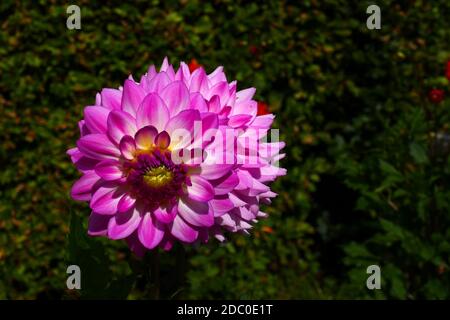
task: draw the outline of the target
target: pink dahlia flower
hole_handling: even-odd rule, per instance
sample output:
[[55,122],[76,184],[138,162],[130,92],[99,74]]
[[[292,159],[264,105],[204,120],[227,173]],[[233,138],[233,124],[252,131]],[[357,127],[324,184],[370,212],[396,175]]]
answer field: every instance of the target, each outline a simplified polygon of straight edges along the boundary
[[71,195],[75,200],[88,201],[92,212],[89,219],[88,233],[93,236],[106,236],[111,239],[125,239],[133,251],[139,255],[158,246],[169,250],[176,240],[186,243],[207,242],[211,235],[223,242],[223,230],[246,233],[258,219],[267,216],[260,209],[260,203],[269,204],[271,198],[276,197],[267,184],[287,172],[276,165],[283,155],[278,152],[284,147],[284,143],[276,141],[277,136],[271,132],[272,141],[268,143],[266,138],[274,118],[272,114],[257,116],[257,102],[251,99],[255,92],[254,88],[236,91],[236,81],[228,83],[222,67],[207,75],[202,67],[191,73],[187,65],[182,62],[177,72],[165,59],[158,73],[153,65],[138,83],[130,77],[119,89],[104,88],[97,96],[95,105],[85,107],[83,120],[79,122],[81,135],[76,147],[67,151],[77,169],[84,175],[72,186]]

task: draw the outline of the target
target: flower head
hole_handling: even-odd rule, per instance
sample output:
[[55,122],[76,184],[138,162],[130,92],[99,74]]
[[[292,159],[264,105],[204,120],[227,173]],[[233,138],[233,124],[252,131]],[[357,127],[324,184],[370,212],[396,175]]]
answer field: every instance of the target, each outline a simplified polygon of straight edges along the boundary
[[106,236],[112,239],[125,239],[133,251],[140,255],[158,246],[169,250],[176,240],[185,243],[206,242],[212,236],[224,241],[223,230],[246,233],[258,219],[267,216],[260,209],[260,203],[268,204],[277,195],[270,190],[268,183],[285,174],[286,170],[278,167],[278,162],[284,155],[279,153],[285,143],[276,141],[277,136],[272,134],[272,142],[265,141],[274,118],[273,114],[257,115],[257,103],[253,100],[254,88],[237,91],[235,81],[228,83],[222,67],[207,75],[201,66],[192,73],[186,64],[182,63],[176,72],[165,58],[158,73],[153,65],[138,83],[130,78],[118,89],[103,88],[97,95],[95,105],[85,107],[83,120],[79,122],[81,136],[76,147],[67,151],[82,176],[72,187],[71,196],[77,200],[89,202],[92,212],[89,219],[88,233],[93,236]]
[[433,103],[437,104],[443,101],[445,93],[444,94],[444,90],[434,88],[430,90],[428,96],[430,101]]

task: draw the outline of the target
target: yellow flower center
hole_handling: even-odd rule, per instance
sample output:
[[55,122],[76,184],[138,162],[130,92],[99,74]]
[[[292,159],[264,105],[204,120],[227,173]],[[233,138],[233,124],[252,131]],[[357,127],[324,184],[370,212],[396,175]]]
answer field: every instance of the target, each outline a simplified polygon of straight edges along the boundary
[[151,187],[154,188],[159,188],[171,182],[173,178],[173,173],[164,166],[161,166],[157,167],[151,168],[144,174],[143,178],[146,184]]

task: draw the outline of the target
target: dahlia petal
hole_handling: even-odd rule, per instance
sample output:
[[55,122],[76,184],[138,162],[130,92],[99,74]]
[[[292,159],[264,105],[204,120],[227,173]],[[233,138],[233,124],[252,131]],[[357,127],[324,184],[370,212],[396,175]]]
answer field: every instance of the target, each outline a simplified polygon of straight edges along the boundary
[[101,106],[101,95],[98,91],[96,94],[95,103],[96,106]]
[[254,95],[256,91],[256,89],[252,87],[242,90],[238,91],[236,94],[236,99],[241,102],[243,101],[247,101],[251,100]]
[[122,97],[122,93],[120,90],[108,88],[104,88],[101,92],[101,102],[102,106],[111,110],[120,109]]
[[244,206],[248,203],[244,201],[238,196],[232,192],[228,195],[230,200],[234,205],[235,207],[239,207]]
[[187,223],[178,215],[177,215],[174,220],[171,226],[170,231],[173,236],[181,241],[188,243],[192,243],[193,242],[197,239],[198,235],[198,231],[196,230]]
[[106,133],[107,127],[107,121],[110,110],[106,108],[97,106],[89,106],[84,109],[84,117],[85,123],[91,133]]
[[118,144],[124,135],[135,136],[133,135],[137,132],[135,119],[128,113],[123,111],[115,110],[110,113],[107,121],[108,127],[107,131],[109,136],[112,140],[114,142]]
[[187,187],[188,196],[192,199],[197,201],[206,202],[210,200],[214,197],[214,189],[212,185],[205,179],[199,176],[191,176],[191,181],[192,185]]
[[170,251],[173,246],[175,239],[172,235],[170,235],[166,234],[164,238],[161,241],[159,245],[159,247],[166,251]]
[[137,111],[136,120],[138,128],[141,128],[145,126],[150,125],[154,126],[158,131],[162,131],[169,120],[170,116],[169,111],[167,107],[161,98],[155,93],[149,93],[144,99]]
[[147,73],[147,77],[150,78],[154,77],[157,74],[156,69],[154,65],[152,65],[148,68]]
[[90,201],[90,206],[92,210],[99,214],[112,215],[116,213],[119,200],[123,195],[122,191],[118,191],[117,187],[113,184],[106,184],[99,187],[94,193]]
[[142,258],[145,254],[147,252],[147,248],[143,246],[139,239],[136,231],[135,231],[126,238],[125,239],[130,249],[137,257]]
[[253,127],[263,128],[267,129],[271,127],[272,124],[275,117],[275,116],[271,114],[266,114],[268,115],[257,116],[253,121],[251,125]]
[[76,146],[75,148],[70,149],[66,152],[71,158],[71,160],[79,171],[84,172],[90,171],[95,169],[95,166],[98,162],[98,160],[86,157],[79,150]]
[[252,100],[250,101],[246,101],[242,102],[240,101],[236,101],[231,113],[231,115],[238,115],[242,114],[251,115],[253,120],[254,118],[255,120],[257,113],[257,102]]
[[158,134],[158,130],[154,127],[150,125],[139,129],[135,136],[135,140],[137,145],[140,149],[148,149],[153,146],[155,139]]
[[94,212],[93,211],[89,217],[88,224],[88,234],[91,236],[103,236],[107,235],[108,225],[109,221],[111,218],[111,216],[109,216],[98,214]]
[[191,143],[194,126],[195,121],[201,121],[200,114],[198,110],[188,109],[181,112],[174,117],[170,119],[166,126],[165,130],[170,134],[171,140],[171,148],[175,149],[180,148],[180,149],[185,147]]
[[86,125],[85,120],[80,120],[78,123],[79,131],[80,129],[80,134],[82,137],[86,135],[91,134],[90,130],[88,128]]
[[242,218],[248,221],[250,221],[256,218],[256,215],[251,212],[245,205],[244,207],[242,207],[235,209],[236,210],[232,212],[241,216],[241,218]]
[[126,238],[134,232],[138,227],[142,219],[141,218],[138,210],[134,208],[134,209],[128,211],[124,213],[117,214],[111,218],[108,224],[108,237],[115,240],[122,239]]
[[230,172],[234,165],[230,164],[202,164],[201,166],[200,164],[201,172],[201,176],[209,180],[212,180],[220,178]]
[[191,76],[189,91],[192,92],[198,92],[202,93],[208,90],[208,79],[206,74],[203,68],[201,67],[200,67],[193,72]]
[[213,185],[215,192],[216,195],[222,195],[227,194],[233,190],[239,183],[239,179],[236,173],[232,172],[231,172],[217,180],[210,181]]
[[138,235],[139,239],[144,246],[149,249],[153,249],[160,243],[163,238],[164,234],[164,226],[159,223],[159,221],[153,219],[150,212],[147,212],[142,219],[138,229]]
[[111,181],[120,179],[123,175],[123,174],[119,166],[119,162],[116,160],[103,160],[96,165],[95,170],[98,176],[107,181]]
[[74,200],[83,201],[88,201],[91,199],[91,195],[92,189],[95,183],[100,179],[97,174],[93,171],[88,171],[84,173],[84,174],[80,179],[75,182],[71,189],[71,196]]
[[136,150],[136,143],[134,139],[130,136],[128,135],[124,135],[120,141],[119,146],[120,151],[122,155],[125,159],[132,160],[134,159],[134,155]]
[[217,95],[220,99],[220,105],[223,107],[228,100],[230,95],[228,83],[224,81],[221,82],[217,83],[211,87],[210,92],[209,92],[211,96]]
[[179,81],[174,81],[168,85],[162,90],[160,95],[163,100],[166,104],[169,110],[171,115],[174,116],[178,114],[182,110],[186,109],[190,101],[189,91],[183,82]]
[[121,106],[122,106],[122,110],[130,114],[131,115],[135,115],[137,110],[145,96],[145,91],[137,84],[131,80],[125,80],[123,91]]
[[171,83],[171,81],[168,75],[164,72],[157,73],[154,77],[149,80],[148,81],[148,92],[153,93],[151,92],[161,93],[163,89]]
[[180,66],[175,76],[175,80],[179,81],[183,81],[187,87],[189,87],[190,77],[190,73],[188,65],[184,62],[182,62],[181,61]]
[[214,216],[212,211],[207,203],[203,202],[195,201],[186,197],[179,199],[178,206],[178,211],[181,216],[189,223],[195,226],[204,227],[208,227],[214,224]]
[[190,108],[198,110],[200,112],[207,112],[208,110],[208,106],[205,100],[201,94],[197,92],[190,94]]
[[212,96],[208,103],[208,111],[214,113],[219,113],[221,109],[220,99],[218,95],[213,95],[215,96]]
[[136,202],[136,199],[132,198],[129,194],[125,194],[119,201],[118,203],[117,210],[118,213],[123,213],[128,211],[133,208]]
[[211,206],[214,212],[215,217],[219,216],[230,211],[231,210],[235,207],[234,203],[227,197],[225,198],[215,198],[210,201]]
[[89,134],[84,136],[77,141],[77,146],[80,151],[86,156],[91,158],[100,160],[109,159],[116,159],[120,154],[120,153],[116,146],[110,141],[106,135],[102,134]]
[[168,208],[157,208],[153,213],[156,218],[161,222],[165,224],[171,223],[175,218],[178,212],[177,206],[175,205],[172,206]]
[[160,68],[160,72],[166,72],[167,68],[168,70],[169,64],[168,59],[166,56],[163,60],[162,64]]
[[233,128],[238,128],[243,126],[247,124],[252,118],[252,116],[251,115],[241,114],[239,115],[235,115],[230,117],[228,123],[229,126]]
[[169,135],[166,131],[161,131],[155,138],[155,145],[162,149],[166,149],[169,147],[171,140],[170,136]]
[[223,71],[223,66],[218,66],[213,72],[208,75],[208,79],[210,80],[213,85],[220,82],[227,81],[226,77]]

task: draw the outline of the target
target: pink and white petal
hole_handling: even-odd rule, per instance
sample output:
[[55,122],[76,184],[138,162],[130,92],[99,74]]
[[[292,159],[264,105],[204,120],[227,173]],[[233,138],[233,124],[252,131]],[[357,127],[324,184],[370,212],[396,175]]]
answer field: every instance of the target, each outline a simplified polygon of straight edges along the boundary
[[118,149],[110,140],[106,135],[102,134],[89,134],[80,138],[77,142],[77,146],[80,151],[87,157],[99,160],[112,159],[116,159],[121,155]]
[[164,232],[165,227],[157,220],[153,218],[151,212],[147,212],[142,219],[140,224],[138,228],[138,235],[139,239],[144,246],[149,249],[153,249],[160,243],[163,238],[165,231]]
[[169,62],[167,57],[168,56],[164,57],[162,64],[160,68],[160,72],[166,72],[169,66]]
[[130,194],[126,193],[119,201],[118,203],[117,210],[118,213],[123,213],[128,211],[135,207],[136,199],[130,196]]
[[104,107],[96,106],[89,106],[84,109],[84,117],[85,123],[91,133],[106,133],[107,127],[107,123],[108,115],[112,111]]
[[234,165],[232,164],[211,164],[205,163],[200,165],[201,172],[201,176],[209,180],[213,180],[218,179],[229,173],[232,169]]
[[167,208],[163,208],[161,207],[156,209],[153,213],[157,220],[165,224],[171,223],[175,218],[178,212],[178,208],[176,204]]
[[199,201],[202,202],[206,202],[210,200],[214,197],[214,189],[212,185],[205,179],[197,175],[193,175],[190,179],[191,181],[191,185],[187,187],[188,196],[193,200]]
[[137,110],[145,96],[145,92],[143,88],[131,80],[125,80],[123,91],[121,106],[123,111],[128,113],[134,116]]
[[236,94],[236,100],[240,102],[244,101],[248,101],[252,99],[256,91],[256,89],[252,87],[242,90],[238,91]]
[[208,204],[208,203],[196,201],[185,197],[179,199],[178,206],[178,211],[181,216],[189,223],[195,226],[202,227],[208,227],[214,224],[214,216],[213,212]]
[[253,116],[244,114],[238,114],[240,115],[235,115],[230,117],[228,123],[229,126],[233,128],[238,128],[243,126],[249,123]]
[[98,176],[107,181],[113,181],[122,178],[123,174],[122,170],[120,169],[120,165],[118,161],[116,160],[103,160],[96,165],[95,170]]
[[120,151],[122,155],[125,159],[132,160],[134,159],[134,155],[136,151],[136,143],[134,139],[130,136],[128,135],[124,135],[120,141],[119,146]]
[[98,175],[93,171],[86,171],[80,179],[75,182],[71,189],[71,196],[74,200],[83,201],[88,201],[91,199],[91,195],[93,187],[100,179]]
[[141,219],[139,211],[135,208],[123,213],[117,214],[113,216],[110,220],[108,224],[108,238],[116,240],[123,239],[131,235],[138,227],[142,219]]
[[253,121],[256,117],[257,113],[257,102],[252,100],[250,101],[245,101],[243,102],[237,101],[234,106],[231,112],[231,115],[238,115],[242,114],[251,115]]
[[109,221],[112,217],[110,216],[98,214],[94,212],[93,211],[89,217],[88,224],[88,234],[91,236],[106,236],[107,234]]
[[231,172],[218,179],[210,181],[212,184],[214,188],[216,196],[217,195],[222,195],[227,194],[235,189],[235,188],[239,183],[239,179],[236,173],[232,172]]
[[192,92],[198,92],[203,94],[205,92],[209,90],[208,79],[203,67],[200,67],[193,72],[191,76],[189,91]]
[[207,112],[208,110],[208,106],[205,100],[201,94],[197,92],[190,94],[190,108],[193,109],[199,110],[199,112]]
[[127,112],[123,111],[115,110],[109,114],[107,122],[108,126],[107,131],[109,136],[113,142],[119,144],[122,137],[126,135],[133,136],[137,132],[136,122],[132,115]]
[[94,211],[100,214],[110,215],[114,215],[117,211],[118,202],[119,202],[124,193],[122,190],[118,189],[116,185],[112,182],[108,182],[99,187],[94,193],[90,201],[90,208]]
[[138,129],[149,125],[154,126],[158,131],[162,131],[169,120],[170,116],[169,111],[167,107],[161,98],[155,93],[150,93],[145,97],[137,111],[136,120]]
[[227,80],[224,72],[223,71],[223,66],[218,66],[213,72],[208,75],[208,79],[209,79],[212,85],[214,85],[217,83],[225,81],[226,82]]
[[197,239],[198,235],[198,231],[192,226],[191,226],[185,221],[183,219],[180,215],[177,215],[172,223],[170,227],[170,231],[173,236],[179,240],[187,243],[191,243],[195,241]]
[[188,66],[185,62],[181,62],[178,70],[175,75],[175,80],[179,81],[183,81],[188,88],[189,86],[191,74]]
[[232,192],[228,195],[230,200],[234,205],[235,207],[239,207],[247,205],[247,202],[243,201],[240,197],[235,194],[235,193]]
[[268,115],[258,116],[256,117],[251,124],[251,127],[263,128],[266,129],[270,128],[274,120],[275,116],[272,114],[266,114]]
[[150,148],[153,146],[155,139],[158,134],[158,131],[154,126],[150,125],[142,128],[138,130],[135,136],[135,140],[138,147],[145,150]]
[[214,212],[214,216],[217,217],[232,210],[235,206],[233,202],[227,197],[223,197],[221,198],[215,198],[210,201],[210,204]]
[[161,72],[157,74],[152,78],[151,79],[147,78],[148,84],[148,92],[152,93],[153,92],[157,93],[161,93],[163,89],[171,83],[171,81],[168,75],[164,72]]
[[161,92],[160,96],[167,106],[171,115],[173,116],[177,115],[180,111],[184,110],[188,107],[190,100],[189,92],[187,88],[183,82],[179,81],[174,81],[165,87]]
[[101,105],[106,108],[111,110],[120,109],[121,105],[122,96],[122,92],[120,90],[109,88],[103,88],[101,92]]
[[210,90],[209,94],[212,96],[216,95],[219,96],[220,100],[220,106],[225,106],[225,104],[228,100],[230,96],[229,87],[228,83],[224,81],[217,83],[210,88]]

